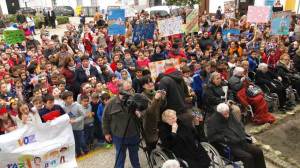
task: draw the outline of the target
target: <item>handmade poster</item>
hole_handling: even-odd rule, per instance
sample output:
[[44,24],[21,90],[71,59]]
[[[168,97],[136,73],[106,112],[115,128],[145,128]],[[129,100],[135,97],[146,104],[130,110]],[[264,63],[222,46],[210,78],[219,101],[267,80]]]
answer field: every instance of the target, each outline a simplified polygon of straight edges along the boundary
[[13,44],[20,43],[25,40],[24,30],[23,32],[23,30],[15,29],[5,29],[3,32],[3,37],[5,42],[9,44]]
[[248,6],[247,18],[247,22],[252,23],[266,23],[270,20],[270,16],[271,8],[268,6]]
[[288,35],[289,33],[289,29],[291,22],[291,12],[276,12],[272,14],[271,30],[271,34],[274,35]]
[[138,43],[143,40],[153,39],[153,37],[155,29],[155,23],[153,22],[149,22],[151,23],[142,23],[134,26],[133,33],[133,41],[134,43]]
[[240,30],[238,29],[224,29],[222,32],[222,34],[223,40],[227,42],[228,41],[238,41],[239,39],[240,34]]
[[177,69],[180,69],[179,59],[175,59],[171,58],[173,59],[162,60],[162,61],[151,62],[149,65],[149,71],[150,69],[152,79],[155,81],[156,77],[157,78],[160,73],[164,73],[165,71],[165,63],[168,62],[173,62],[173,63]]
[[271,6],[271,8],[274,4],[275,0],[265,0],[265,6]]
[[43,124],[39,126],[33,125],[26,125],[23,127],[9,133],[0,136],[0,168],[50,168],[56,167],[63,168],[77,168],[77,163],[75,157],[75,145],[72,127],[69,122],[69,118],[68,115],[64,115],[48,123]]
[[110,9],[108,12],[108,35],[125,35],[125,9]]
[[176,34],[178,34],[182,33],[182,19],[179,15],[179,17],[175,17],[167,19],[161,20],[160,20],[157,22],[158,24],[159,33],[161,37],[164,37]]
[[199,12],[198,8],[195,8],[186,18],[186,22],[185,29],[184,29],[186,34],[191,33],[197,32],[199,31],[198,16],[198,12]]
[[229,1],[225,1],[224,4],[224,14],[226,18],[235,18],[235,1],[231,0]]
[[296,1],[297,0],[286,0],[285,3],[285,11],[295,11]]

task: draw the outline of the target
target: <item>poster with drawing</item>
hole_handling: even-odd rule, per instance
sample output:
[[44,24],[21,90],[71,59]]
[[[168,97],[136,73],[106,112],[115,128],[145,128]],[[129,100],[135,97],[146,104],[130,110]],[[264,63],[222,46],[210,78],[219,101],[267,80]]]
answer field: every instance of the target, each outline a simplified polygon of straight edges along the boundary
[[182,19],[179,15],[179,17],[175,17],[167,19],[161,20],[160,20],[157,22],[158,24],[159,33],[161,37],[166,37],[171,35],[178,34],[182,33]]
[[271,30],[271,34],[274,35],[289,35],[289,30],[291,23],[291,12],[276,12],[272,14]]
[[270,20],[270,16],[271,8],[268,6],[248,6],[247,18],[247,22],[252,23],[266,23]]
[[231,0],[229,1],[225,1],[224,4],[224,12],[225,18],[235,18],[235,1]]

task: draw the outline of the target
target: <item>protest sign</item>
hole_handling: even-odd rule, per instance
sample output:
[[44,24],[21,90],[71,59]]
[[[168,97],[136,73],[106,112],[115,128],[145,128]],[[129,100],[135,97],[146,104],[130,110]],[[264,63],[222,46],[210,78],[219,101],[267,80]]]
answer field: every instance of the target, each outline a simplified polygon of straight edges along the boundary
[[15,30],[6,29],[5,31],[4,29],[3,35],[5,42],[9,44],[13,44],[20,43],[25,40],[25,38],[24,31],[22,30],[17,29]]
[[69,123],[69,119],[68,115],[64,115],[58,118],[57,118],[49,123],[46,123],[39,126],[31,125],[27,125],[14,131],[0,136],[0,168],[19,168],[21,167],[25,168],[48,168],[52,167],[67,168],[73,168],[77,167],[75,156],[75,145],[74,138],[71,125]]
[[271,34],[274,35],[288,35],[289,33],[289,29],[291,22],[291,13],[289,12],[276,12],[272,14],[271,30]]
[[296,1],[294,0],[286,0],[285,3],[285,11],[295,11]]
[[151,23],[142,23],[134,26],[133,31],[133,41],[134,43],[138,43],[143,40],[153,39],[154,32],[155,28],[155,23],[153,22],[149,22]]
[[247,22],[254,23],[267,23],[270,19],[270,14],[271,8],[268,6],[248,6],[247,18]]
[[175,17],[167,19],[157,21],[158,25],[159,32],[161,37],[164,37],[176,34],[178,34],[182,33],[182,19],[179,15],[179,17]]
[[123,9],[110,9],[108,12],[108,34],[111,35],[124,35],[125,33],[125,10]]
[[165,64],[169,62],[172,62],[178,70],[179,68],[180,70],[180,66],[179,59],[175,59],[174,58],[170,59],[159,61],[149,63],[149,71],[150,69],[152,79],[155,81],[155,80],[158,76],[160,73],[164,73],[165,71]]
[[271,6],[271,8],[274,4],[275,0],[265,0],[265,6]]
[[240,34],[240,30],[238,29],[224,29],[222,32],[222,34],[223,40],[227,42],[228,41],[238,41],[239,39]]
[[224,4],[224,14],[226,18],[235,18],[235,1],[229,0],[231,1],[225,1]]
[[198,8],[195,8],[186,18],[186,23],[185,28],[184,30],[186,34],[191,33],[197,32],[199,31],[198,16],[198,12],[199,12]]

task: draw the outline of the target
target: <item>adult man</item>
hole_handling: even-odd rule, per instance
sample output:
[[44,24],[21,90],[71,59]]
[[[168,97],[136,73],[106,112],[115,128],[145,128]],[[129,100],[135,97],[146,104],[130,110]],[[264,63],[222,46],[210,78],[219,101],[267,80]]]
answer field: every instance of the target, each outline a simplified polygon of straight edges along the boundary
[[[138,155],[138,151],[139,135],[138,130],[131,115],[128,111],[128,107],[126,107],[125,102],[125,95],[119,94],[110,100],[107,104],[104,110],[102,120],[102,125],[103,131],[105,138],[108,142],[113,142],[116,148],[116,168],[123,168],[124,166],[126,155],[126,150],[128,147],[130,160],[133,168],[140,168],[140,165]],[[130,81],[125,81],[119,85],[119,90],[121,94],[125,92],[129,93],[133,93],[132,85]]]
[[178,118],[180,118],[185,124],[190,125],[192,120],[192,116],[190,112],[189,114],[187,108],[192,106],[191,105],[192,99],[189,94],[187,85],[185,84],[184,80],[180,71],[179,71],[175,68],[173,63],[170,62],[165,64],[165,68],[166,70],[164,74],[164,77],[160,80],[159,85],[159,90],[163,90],[166,91],[166,98],[167,102],[166,109],[171,109],[176,111],[177,113]]
[[50,24],[54,30],[55,27],[56,29],[55,19],[56,21],[56,16],[54,11],[53,10],[52,8],[49,12],[48,10],[48,16]]
[[230,111],[228,105],[224,103],[220,103],[217,107],[217,113],[214,113],[208,121],[207,128],[208,140],[212,143],[224,143],[231,148],[231,153],[237,160],[241,160],[244,164],[244,168],[266,168],[264,157],[262,150],[254,145],[246,141],[248,137],[242,125],[236,119]]

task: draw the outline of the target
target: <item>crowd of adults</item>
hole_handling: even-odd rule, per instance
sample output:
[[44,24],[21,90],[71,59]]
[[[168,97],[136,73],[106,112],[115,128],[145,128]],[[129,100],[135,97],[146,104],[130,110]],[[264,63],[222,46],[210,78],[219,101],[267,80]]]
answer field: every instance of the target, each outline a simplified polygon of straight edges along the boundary
[[[148,101],[148,108],[143,113],[135,112],[141,119],[145,131],[144,140],[146,141],[148,153],[155,149],[158,139],[177,156],[186,160],[191,167],[209,167],[210,158],[198,142],[224,143],[232,147],[232,153],[238,160],[242,160],[246,168],[265,168],[263,152],[248,141],[249,137],[243,127],[243,119],[248,117],[255,124],[273,123],[275,119],[265,98],[269,93],[276,93],[279,101],[279,112],[284,113],[296,105],[295,101],[291,101],[286,90],[291,89],[296,100],[300,94],[300,56],[299,40],[294,32],[295,25],[300,24],[296,17],[292,20],[289,36],[274,36],[270,34],[270,23],[254,25],[246,22],[246,16],[236,19],[225,19],[219,11],[217,16],[201,15],[199,21],[200,31],[192,34],[179,34],[160,38],[157,28],[152,39],[132,42],[133,28],[138,24],[158,21],[159,16],[150,16],[144,10],[135,16],[126,19],[126,35],[109,36],[105,16],[97,12],[93,21],[77,26],[68,24],[62,37],[55,34],[49,36],[41,30],[40,41],[33,38],[33,34],[26,20],[18,20],[18,28],[24,30],[26,38],[22,43],[10,45],[0,41],[0,106],[0,134],[8,133],[27,124],[34,126],[50,121],[64,114],[68,114],[72,125],[76,147],[76,156],[84,155],[94,148],[95,144],[114,143],[117,153],[117,168],[124,167],[127,148],[133,168],[141,168],[138,156],[140,133],[134,120],[128,120],[132,115],[124,102],[128,94],[141,93]],[[149,63],[172,58],[179,59],[179,67],[173,63],[165,63],[165,71],[154,80],[149,69]],[[223,40],[222,29],[238,28],[241,33],[237,41],[229,35]],[[254,114],[249,116],[249,110]]]

